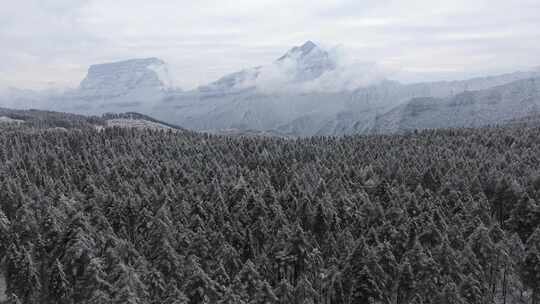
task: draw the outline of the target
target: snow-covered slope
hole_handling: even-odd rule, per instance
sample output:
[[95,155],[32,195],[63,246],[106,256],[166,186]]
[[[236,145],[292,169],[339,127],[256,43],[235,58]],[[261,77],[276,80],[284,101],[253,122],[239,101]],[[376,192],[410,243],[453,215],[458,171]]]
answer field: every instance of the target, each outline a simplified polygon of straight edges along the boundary
[[517,81],[485,90],[467,91],[451,97],[443,98],[435,98],[431,97],[415,98],[377,118],[372,133],[398,133],[418,129],[464,127],[476,127],[503,124],[524,120],[540,114],[540,77]]
[[113,114],[109,113],[104,115],[100,118],[104,121],[104,126],[97,126],[99,130],[105,127],[135,128],[138,129],[165,130],[180,131],[184,131],[183,129],[177,126],[169,124],[145,115],[138,113],[131,112],[127,113]]
[[118,119],[111,119],[106,121],[108,127],[134,128],[139,129],[165,130],[170,130],[168,129],[175,130],[168,126],[158,123],[146,120],[140,119],[116,118]]
[[24,121],[23,120],[15,119],[12,118],[7,116],[0,116],[0,124],[15,124],[24,123]]
[[327,72],[335,69],[337,65],[336,61],[332,59],[328,52],[321,48],[311,41],[308,41],[301,46],[294,47],[281,57],[274,63],[280,67],[289,70],[293,79],[296,81],[309,81],[318,78]]
[[258,77],[260,72],[260,67],[255,67],[230,74],[222,77],[216,81],[198,88],[199,92],[220,93],[229,93],[232,91],[245,89],[253,85]]

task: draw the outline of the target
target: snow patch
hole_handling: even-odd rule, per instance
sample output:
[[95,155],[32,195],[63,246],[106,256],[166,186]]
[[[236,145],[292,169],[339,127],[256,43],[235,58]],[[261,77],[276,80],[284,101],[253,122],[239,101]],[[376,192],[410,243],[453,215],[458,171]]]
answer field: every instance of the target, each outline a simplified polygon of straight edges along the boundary
[[159,123],[146,120],[138,119],[129,119],[119,118],[117,119],[113,119],[107,120],[107,127],[114,127],[129,128],[144,129],[161,130],[165,130],[174,129],[168,126]]
[[5,116],[0,116],[0,123],[3,124],[20,124],[25,122],[26,121],[15,119],[13,119],[9,117]]

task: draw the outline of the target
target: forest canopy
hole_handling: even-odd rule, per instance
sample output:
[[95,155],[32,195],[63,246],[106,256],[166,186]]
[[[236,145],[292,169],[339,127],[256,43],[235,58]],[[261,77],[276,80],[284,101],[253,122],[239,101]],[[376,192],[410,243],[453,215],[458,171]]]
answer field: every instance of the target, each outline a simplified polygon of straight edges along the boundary
[[408,135],[294,139],[230,137],[181,132],[107,128],[99,131],[92,128],[30,131],[26,128],[5,127],[0,134],[0,263],[6,280],[8,303],[190,303],[327,303],[540,303],[540,128],[502,128],[426,131]]

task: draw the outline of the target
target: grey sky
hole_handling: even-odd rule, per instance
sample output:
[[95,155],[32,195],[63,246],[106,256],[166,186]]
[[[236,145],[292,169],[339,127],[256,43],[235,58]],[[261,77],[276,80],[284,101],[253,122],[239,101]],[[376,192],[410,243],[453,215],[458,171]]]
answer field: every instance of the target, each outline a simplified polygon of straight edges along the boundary
[[425,0],[228,0],[215,1],[203,0],[192,1],[138,0],[6,0],[0,7],[0,86],[11,86],[41,88],[48,86],[76,86],[83,77],[89,64],[141,57],[157,56],[168,62],[179,86],[188,88],[211,81],[226,73],[247,67],[267,64],[295,45],[311,40],[330,46],[341,44],[355,60],[378,63],[396,71],[395,77],[411,80],[454,78],[518,70],[540,65],[540,0],[457,0],[447,1]]

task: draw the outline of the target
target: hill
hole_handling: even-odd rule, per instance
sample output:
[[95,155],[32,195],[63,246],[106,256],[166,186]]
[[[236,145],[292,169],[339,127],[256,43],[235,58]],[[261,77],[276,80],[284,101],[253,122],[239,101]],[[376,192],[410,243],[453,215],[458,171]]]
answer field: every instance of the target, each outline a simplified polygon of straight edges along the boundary
[[502,125],[515,122],[537,116],[540,110],[540,78],[530,78],[484,90],[468,91],[446,98],[415,98],[378,117],[372,132],[379,133],[396,133],[418,129],[468,127],[479,127],[491,125]]
[[142,129],[183,130],[181,127],[158,120],[146,115],[134,112],[120,113],[119,114],[107,113],[100,116],[89,116],[60,112],[37,110],[20,110],[0,108],[0,125],[7,127],[39,129],[102,129],[108,127],[135,128]]

